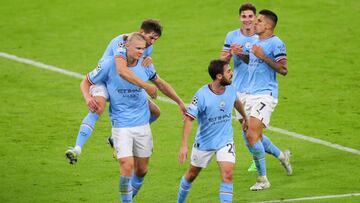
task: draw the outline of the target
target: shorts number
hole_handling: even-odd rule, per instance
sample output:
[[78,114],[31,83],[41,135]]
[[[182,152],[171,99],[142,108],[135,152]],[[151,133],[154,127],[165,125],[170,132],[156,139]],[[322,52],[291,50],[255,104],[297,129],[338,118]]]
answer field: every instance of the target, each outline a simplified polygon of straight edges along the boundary
[[262,102],[260,102],[262,106],[261,107],[259,110],[259,111],[263,109],[265,106],[266,105]]
[[260,101],[261,107],[257,110],[255,110],[259,113],[257,114],[260,114],[260,111],[267,105],[265,103],[261,102]]
[[235,155],[233,143],[229,143],[225,146],[229,147],[228,152],[229,153],[231,153],[235,158]]

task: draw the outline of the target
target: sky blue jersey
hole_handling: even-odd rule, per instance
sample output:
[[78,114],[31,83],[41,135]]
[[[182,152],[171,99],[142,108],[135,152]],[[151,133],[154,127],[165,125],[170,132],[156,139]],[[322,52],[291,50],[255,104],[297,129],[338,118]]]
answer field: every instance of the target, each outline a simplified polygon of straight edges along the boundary
[[[124,52],[126,40],[125,39],[127,38],[128,34],[122,34],[112,39],[110,43],[108,45],[100,61],[105,58],[109,56],[120,56],[124,57],[122,54]],[[143,57],[151,56],[153,51],[153,47],[152,45],[144,49]],[[126,56],[125,54],[125,60],[126,60]]]
[[[87,74],[87,79],[91,84],[100,83],[104,83],[106,86],[109,94],[110,104],[109,112],[113,127],[115,128],[134,127],[143,125],[148,123],[150,118],[150,111],[149,111],[147,95],[143,89],[121,78],[117,72],[114,57],[107,57],[101,61],[95,70]],[[144,67],[141,65],[142,59],[138,61],[136,66],[128,68],[135,73],[138,77],[144,81],[153,80],[157,78],[156,72],[152,64],[148,67]]]
[[[276,76],[277,72],[273,69],[266,63],[262,60],[258,58],[252,53],[250,51],[248,71],[249,70],[249,94],[260,95],[262,94],[271,95],[276,98],[278,97],[278,84]],[[277,62],[283,59],[286,59],[286,48],[284,43],[276,36],[271,37],[263,40],[257,40],[255,43],[256,45],[261,46],[266,56],[270,58],[274,61]]]
[[208,85],[205,85],[199,89],[193,98],[192,101],[187,110],[187,115],[195,119],[197,118],[199,126],[196,133],[195,142],[194,146],[201,150],[206,151],[218,150],[225,146],[228,142],[233,142],[232,114],[233,108],[237,97],[235,88],[233,86],[229,85],[225,87],[225,91],[221,94],[217,94],[212,91]]
[[[243,46],[243,49],[244,53],[248,55],[252,46],[252,45],[258,38],[259,37],[255,34],[251,36],[247,36],[243,35],[240,29],[236,29],[238,30],[230,31],[226,36],[224,44],[223,51],[230,51],[230,45],[234,43]],[[241,58],[234,54],[233,58],[234,62],[233,83],[232,83],[238,92],[247,92],[246,88],[248,87],[248,64],[244,62]]]

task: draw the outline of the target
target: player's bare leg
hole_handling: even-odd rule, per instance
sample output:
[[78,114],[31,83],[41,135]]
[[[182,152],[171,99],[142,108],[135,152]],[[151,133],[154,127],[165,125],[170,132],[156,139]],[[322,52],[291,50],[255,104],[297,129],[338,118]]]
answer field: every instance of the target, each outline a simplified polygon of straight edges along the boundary
[[270,184],[266,176],[265,150],[263,145],[261,141],[261,138],[264,126],[262,122],[258,119],[254,117],[250,117],[249,121],[249,125],[247,133],[247,139],[249,143],[250,152],[252,153],[254,160],[255,161],[258,173],[258,177],[256,182],[251,188],[250,186],[250,190],[254,191],[266,189],[270,187]]
[[234,163],[223,161],[219,161],[218,164],[220,170],[221,178],[222,176],[222,181],[220,185],[220,202],[232,202],[233,194],[233,173],[235,165]]
[[192,183],[196,178],[199,174],[202,168],[194,166],[190,164],[190,166],[188,170],[187,170],[185,174],[182,178],[180,184],[178,194],[178,198],[177,202],[180,203],[186,202],[185,201],[186,197],[191,187]]

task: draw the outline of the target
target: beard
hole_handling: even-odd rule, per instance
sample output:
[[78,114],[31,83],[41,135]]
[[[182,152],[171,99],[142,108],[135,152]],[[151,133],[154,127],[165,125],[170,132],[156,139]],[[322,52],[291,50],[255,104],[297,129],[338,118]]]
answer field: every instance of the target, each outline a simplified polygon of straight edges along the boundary
[[222,78],[220,82],[220,85],[225,86],[230,85],[232,83],[231,78],[228,80],[224,78]]

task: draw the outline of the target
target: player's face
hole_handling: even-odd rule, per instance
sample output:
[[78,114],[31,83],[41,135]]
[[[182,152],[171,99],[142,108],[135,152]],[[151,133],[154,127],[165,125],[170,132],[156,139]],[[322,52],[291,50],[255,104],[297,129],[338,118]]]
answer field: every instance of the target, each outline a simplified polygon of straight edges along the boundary
[[253,12],[252,10],[245,10],[240,13],[240,21],[242,25],[242,28],[247,29],[252,29],[254,26],[256,20],[256,16]]
[[221,85],[224,86],[230,85],[232,82],[232,77],[233,75],[230,65],[228,65],[228,64],[224,66],[224,71],[223,76],[220,82]]
[[261,15],[259,15],[255,23],[255,30],[256,34],[261,34],[265,32],[267,27],[268,27],[268,24],[266,18],[265,20],[265,16]]
[[154,44],[159,37],[159,35],[153,31],[149,33],[145,33],[142,29],[140,32],[144,37],[146,41],[146,47],[148,47]]
[[146,42],[141,40],[135,39],[132,40],[132,41],[127,44],[127,57],[138,60],[142,55],[144,51]]

